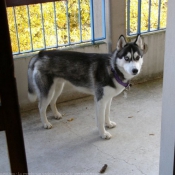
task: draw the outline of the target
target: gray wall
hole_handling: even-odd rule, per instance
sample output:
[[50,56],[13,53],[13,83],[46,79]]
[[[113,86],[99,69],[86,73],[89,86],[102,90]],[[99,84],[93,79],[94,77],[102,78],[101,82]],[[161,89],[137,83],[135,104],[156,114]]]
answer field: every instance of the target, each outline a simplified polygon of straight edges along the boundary
[[144,61],[142,70],[140,74],[135,80],[139,80],[139,82],[144,81],[145,81],[159,77],[162,77],[163,72],[164,60],[165,35],[165,32],[156,32],[158,33],[146,34],[148,35],[143,35],[145,43],[148,45],[148,50],[146,54],[144,56]]

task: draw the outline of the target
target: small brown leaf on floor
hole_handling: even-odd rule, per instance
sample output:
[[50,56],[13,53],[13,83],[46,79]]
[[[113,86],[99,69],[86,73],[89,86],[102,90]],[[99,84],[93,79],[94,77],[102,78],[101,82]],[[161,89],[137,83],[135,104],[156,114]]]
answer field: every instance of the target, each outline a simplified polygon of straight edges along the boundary
[[133,118],[133,116],[129,116],[128,118]]
[[150,136],[154,136],[156,134],[149,134]]
[[70,122],[74,120],[74,118],[71,118],[66,121],[69,121]]
[[101,174],[105,173],[106,170],[108,165],[106,163],[102,168],[99,173],[101,173]]

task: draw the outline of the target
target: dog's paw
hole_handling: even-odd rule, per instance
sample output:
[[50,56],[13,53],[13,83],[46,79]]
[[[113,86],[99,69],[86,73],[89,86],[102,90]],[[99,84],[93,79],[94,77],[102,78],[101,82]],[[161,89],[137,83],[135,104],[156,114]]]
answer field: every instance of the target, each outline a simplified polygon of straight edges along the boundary
[[109,132],[105,131],[103,135],[100,136],[104,139],[108,139],[107,140],[111,138],[112,136]]
[[112,128],[116,127],[116,123],[112,121],[109,122],[111,123],[106,124],[107,129],[108,128]]
[[62,119],[62,115],[53,116],[56,118],[54,119],[60,120],[58,119]]
[[59,112],[53,117],[56,117],[54,118],[58,120],[62,118],[62,114],[60,114]]
[[49,122],[45,123],[44,124],[44,128],[47,129],[51,129],[52,128],[52,124]]

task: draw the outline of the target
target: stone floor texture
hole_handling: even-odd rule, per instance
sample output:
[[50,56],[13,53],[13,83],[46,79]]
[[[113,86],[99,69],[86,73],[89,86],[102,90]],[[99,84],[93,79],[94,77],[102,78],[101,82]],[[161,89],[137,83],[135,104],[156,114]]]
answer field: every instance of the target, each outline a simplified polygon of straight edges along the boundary
[[[92,96],[62,103],[57,105],[60,112],[65,116],[60,120],[55,120],[49,108],[48,111],[48,118],[54,128],[47,130],[43,128],[40,119],[38,109],[37,109],[21,113],[28,166],[29,173],[37,173],[38,175],[44,173],[55,173],[58,175],[64,174],[65,175],[79,174],[85,175],[94,174],[98,174],[104,164],[108,165],[104,174],[115,175],[158,175],[159,169],[160,139],[161,114],[162,96],[162,79],[156,79],[158,80],[151,81],[133,86],[128,94],[128,98],[123,98],[123,94],[116,97],[113,100],[111,108],[111,119],[117,123],[117,127],[112,129],[107,129],[112,135],[111,140],[102,140],[99,136],[95,121],[95,112],[93,98]],[[10,171],[5,136],[4,132],[0,132],[0,173],[9,173]]]

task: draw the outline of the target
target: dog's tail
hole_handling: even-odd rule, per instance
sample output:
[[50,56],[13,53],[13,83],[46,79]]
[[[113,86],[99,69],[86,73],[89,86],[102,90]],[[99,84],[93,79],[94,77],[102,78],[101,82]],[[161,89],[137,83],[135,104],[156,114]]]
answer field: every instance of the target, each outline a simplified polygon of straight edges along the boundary
[[34,69],[34,65],[37,59],[37,56],[36,56],[32,58],[29,63],[28,68],[28,97],[31,102],[32,102],[36,101],[37,97],[34,83],[33,75]]

